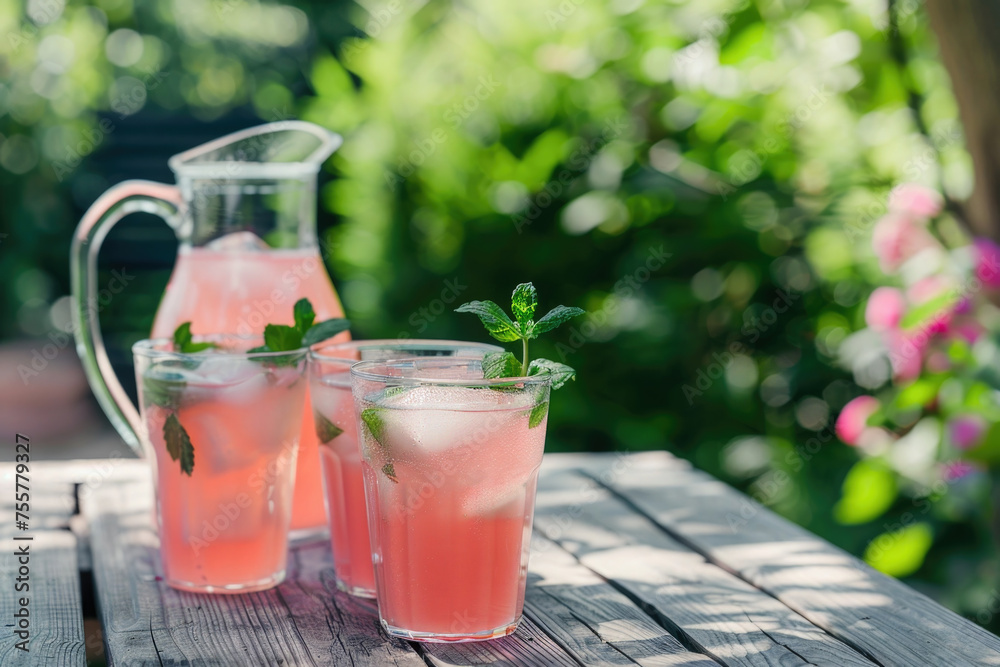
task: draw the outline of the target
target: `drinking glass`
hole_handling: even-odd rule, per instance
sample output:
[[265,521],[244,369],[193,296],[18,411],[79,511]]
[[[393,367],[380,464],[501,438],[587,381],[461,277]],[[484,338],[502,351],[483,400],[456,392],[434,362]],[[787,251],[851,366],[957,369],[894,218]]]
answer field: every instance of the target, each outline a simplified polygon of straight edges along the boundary
[[522,615],[537,476],[543,453],[550,388],[549,375],[493,380],[484,380],[481,359],[421,359],[359,362],[350,369],[358,424],[379,611],[382,625],[390,635],[418,641],[456,642],[489,639],[513,633]]
[[356,420],[350,380],[350,369],[357,361],[420,357],[470,357],[481,358],[488,352],[502,350],[495,345],[439,340],[371,340],[316,345],[309,352],[310,395],[318,439],[325,492],[326,511],[329,518],[332,550],[338,588],[352,595],[375,598],[374,576]]
[[188,591],[214,593],[240,593],[268,589],[284,580],[301,419],[307,384],[304,378],[307,349],[290,352],[252,352],[262,341],[261,337],[209,336],[196,339],[216,344],[216,349],[196,354],[175,353],[171,339],[142,340],[133,346],[141,409],[136,431],[153,464],[161,555],[166,581],[172,587]]

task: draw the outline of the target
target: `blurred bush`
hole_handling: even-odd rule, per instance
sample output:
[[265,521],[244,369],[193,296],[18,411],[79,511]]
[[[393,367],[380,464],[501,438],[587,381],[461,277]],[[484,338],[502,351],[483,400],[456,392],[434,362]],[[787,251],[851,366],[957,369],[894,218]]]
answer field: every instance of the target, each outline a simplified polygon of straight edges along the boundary
[[[998,566],[985,515],[926,513],[916,531],[901,521],[923,497],[898,493],[902,474],[889,460],[864,456],[837,440],[832,420],[849,401],[890,381],[891,372],[869,345],[851,351],[872,361],[852,370],[840,364],[845,341],[863,327],[867,295],[885,280],[870,244],[872,225],[888,211],[890,189],[902,180],[922,183],[958,200],[970,192],[972,176],[952,96],[924,17],[914,4],[887,9],[875,1],[790,3],[509,0],[503,3],[320,3],[292,6],[230,0],[214,3],[103,1],[95,5],[28,3],[27,16],[11,3],[0,10],[0,54],[0,186],[3,190],[0,272],[5,336],[40,335],[59,318],[59,296],[66,294],[66,252],[78,207],[89,203],[92,156],[104,145],[100,119],[166,112],[209,120],[246,108],[265,121],[294,114],[345,134],[345,147],[332,158],[322,198],[325,256],[359,336],[482,337],[477,321],[450,314],[453,305],[476,297],[503,301],[517,282],[536,283],[545,309],[562,302],[590,312],[542,343],[539,354],[574,365],[580,375],[552,407],[550,450],[671,449],[846,549],[928,591],[961,612],[997,629],[988,608]],[[888,532],[899,550],[871,552],[873,541]],[[952,218],[940,231],[960,245],[963,233]]]

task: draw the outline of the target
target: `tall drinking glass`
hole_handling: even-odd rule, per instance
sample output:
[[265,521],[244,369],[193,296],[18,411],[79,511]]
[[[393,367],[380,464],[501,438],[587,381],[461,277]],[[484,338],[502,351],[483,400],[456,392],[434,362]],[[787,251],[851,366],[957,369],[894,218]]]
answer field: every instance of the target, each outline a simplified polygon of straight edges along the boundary
[[307,385],[304,377],[307,351],[254,353],[248,350],[263,343],[260,337],[213,336],[199,339],[214,343],[218,348],[196,354],[177,353],[170,339],[143,340],[133,347],[141,408],[137,434],[153,463],[161,554],[166,581],[172,587],[188,591],[214,593],[240,593],[268,589],[284,580],[301,419]]
[[351,594],[362,597],[375,597],[375,586],[356,419],[350,381],[350,368],[359,361],[396,359],[400,358],[457,357],[482,358],[487,352],[502,351],[499,347],[487,344],[431,340],[370,340],[316,345],[309,352],[310,394],[317,434],[320,444],[320,457],[336,575],[337,587]]
[[381,621],[388,634],[414,640],[448,642],[484,640],[513,633],[522,615],[537,476],[543,453],[550,386],[549,375],[485,381],[480,359],[445,359],[363,361],[351,367],[352,387],[361,438],[362,463],[372,544],[376,590]]

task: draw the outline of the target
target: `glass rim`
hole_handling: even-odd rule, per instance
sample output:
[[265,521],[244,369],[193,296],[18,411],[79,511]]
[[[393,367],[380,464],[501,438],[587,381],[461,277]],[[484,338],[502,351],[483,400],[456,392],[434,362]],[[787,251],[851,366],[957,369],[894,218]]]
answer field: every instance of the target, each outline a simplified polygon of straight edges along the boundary
[[[327,363],[338,363],[342,365],[354,365],[362,362],[362,360],[339,357],[324,354],[320,351],[329,348],[363,350],[367,348],[380,348],[397,347],[414,350],[429,350],[438,349],[442,350],[467,349],[483,350],[484,352],[503,351],[501,347],[493,344],[443,339],[417,339],[404,338],[400,339],[383,339],[355,340],[338,342],[324,341],[315,344],[309,348],[309,360]],[[364,360],[368,361],[389,361],[387,360]],[[439,358],[453,358],[445,355]]]
[[351,378],[355,378],[398,386],[402,385],[413,386],[480,387],[504,386],[514,384],[529,386],[551,385],[552,374],[488,379],[484,378],[473,378],[469,379],[441,377],[430,377],[418,375],[402,376],[374,372],[370,369],[378,367],[403,367],[414,362],[429,363],[436,365],[455,364],[462,361],[462,366],[475,359],[456,357],[426,357],[420,358],[363,361],[354,363],[350,370]]
[[[155,349],[159,346],[172,345],[173,339],[162,337],[143,339],[133,344],[131,348],[133,355],[155,360],[174,359],[205,359],[205,351],[194,353],[187,353],[170,350]],[[232,358],[257,359],[266,359],[279,357],[298,356],[305,358],[309,348],[301,347],[294,350],[284,351],[251,352],[247,351],[223,351],[226,356]],[[208,334],[206,335],[193,335],[191,339],[195,342],[239,341],[244,342],[250,341],[263,343],[263,335],[242,336],[237,334]]]

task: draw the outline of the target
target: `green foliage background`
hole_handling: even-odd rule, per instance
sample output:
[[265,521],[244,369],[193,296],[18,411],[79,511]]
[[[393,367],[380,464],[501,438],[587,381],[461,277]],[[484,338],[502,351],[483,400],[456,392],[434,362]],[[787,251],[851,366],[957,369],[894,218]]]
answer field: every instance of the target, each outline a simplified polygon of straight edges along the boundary
[[[890,16],[879,2],[828,0],[783,3],[610,0],[262,4],[107,0],[25,15],[20,2],[0,3],[0,221],[0,284],[4,337],[42,336],[58,317],[53,305],[68,292],[67,256],[76,200],[93,177],[88,156],[101,148],[100,118],[157,112],[213,119],[244,108],[266,121],[295,115],[343,133],[346,144],[330,161],[321,200],[325,256],[358,336],[482,337],[476,318],[451,315],[444,302],[485,298],[504,303],[517,282],[534,281],[544,311],[561,302],[590,312],[537,344],[535,353],[576,366],[579,376],[551,405],[549,450],[669,449],[747,491],[787,516],[855,554],[923,507],[899,492],[897,475],[864,462],[831,434],[838,409],[862,391],[834,361],[846,335],[862,327],[865,297],[883,278],[869,248],[870,226],[884,211],[891,186],[917,180],[961,199],[971,190],[971,170],[949,85],[921,7],[907,3]],[[997,578],[996,550],[988,538],[988,498],[978,511],[920,514],[928,528],[908,532],[879,564],[981,623]],[[105,319],[123,338],[145,334],[167,275],[143,278]]]

